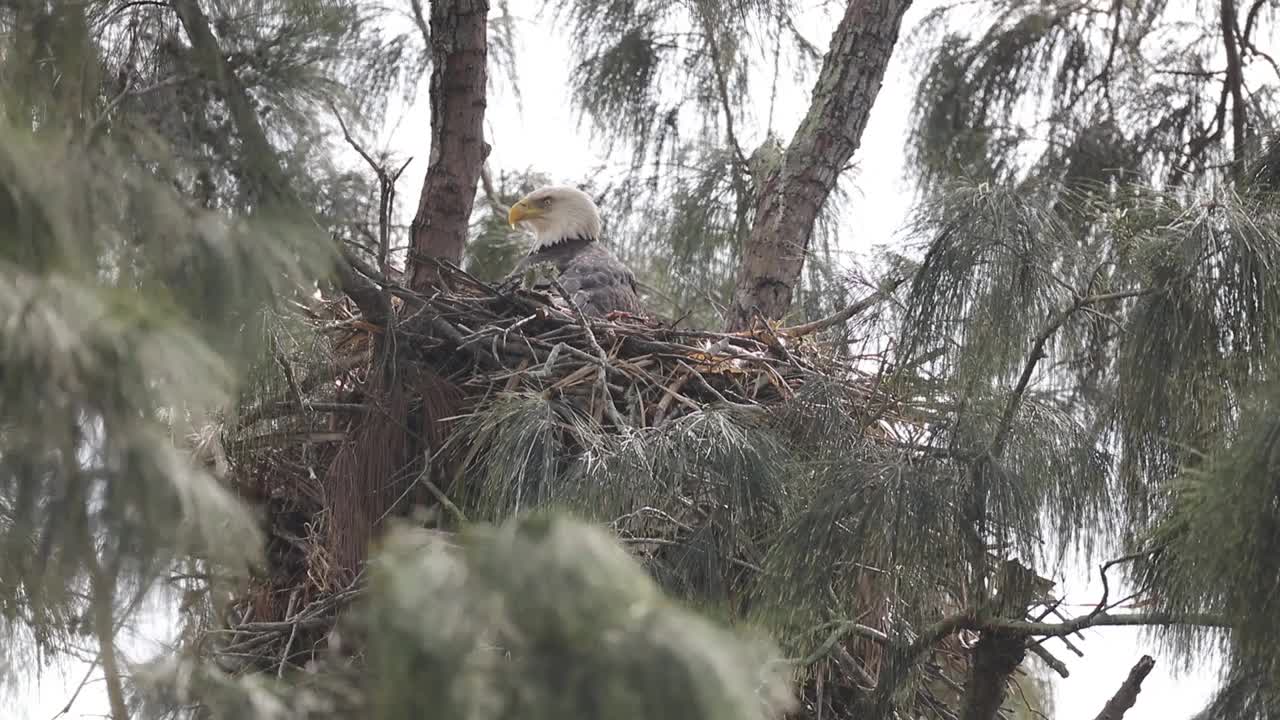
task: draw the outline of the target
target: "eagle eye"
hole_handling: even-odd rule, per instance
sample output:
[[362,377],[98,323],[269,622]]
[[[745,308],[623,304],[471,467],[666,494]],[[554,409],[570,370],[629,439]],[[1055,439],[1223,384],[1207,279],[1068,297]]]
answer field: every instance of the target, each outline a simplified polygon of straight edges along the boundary
[[545,208],[551,207],[552,202],[552,197],[544,197],[539,203]]

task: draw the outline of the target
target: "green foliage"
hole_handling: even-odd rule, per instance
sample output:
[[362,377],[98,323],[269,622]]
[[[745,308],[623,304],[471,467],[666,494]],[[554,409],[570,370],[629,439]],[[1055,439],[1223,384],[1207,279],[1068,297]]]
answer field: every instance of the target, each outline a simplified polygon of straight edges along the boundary
[[[744,241],[751,227],[757,194],[775,165],[760,161],[778,147],[771,96],[766,119],[751,111],[750,91],[771,75],[776,90],[783,61],[792,65],[799,81],[820,61],[822,52],[797,31],[794,17],[800,9],[789,0],[726,0],[614,2],[606,0],[547,0],[572,37],[575,66],[572,76],[575,106],[610,151],[630,155],[630,167],[596,193],[616,252],[654,290],[647,299],[654,311],[696,326],[722,326],[717,310],[729,301]],[[802,278],[796,307],[814,316],[839,303],[830,296],[834,282],[814,266],[831,265],[838,218],[848,195],[839,187],[823,208],[823,219],[814,229],[813,264]]]
[[766,718],[789,703],[782,677],[767,667],[768,649],[744,643],[671,604],[637,565],[604,531],[540,516],[494,530],[476,529],[463,535],[458,554],[400,539],[373,581],[379,604],[372,609],[370,622],[387,630],[370,645],[375,696],[398,698],[378,707],[389,718],[435,712],[445,717],[583,717],[605,712],[611,717]]
[[14,221],[0,229],[0,313],[0,390],[6,400],[0,410],[0,535],[6,581],[1,601],[6,617],[37,620],[64,602],[77,604],[74,579],[100,573],[148,578],[167,561],[190,553],[241,566],[258,552],[256,528],[235,501],[172,442],[209,414],[228,408],[235,390],[235,366],[255,349],[241,333],[273,295],[284,294],[325,267],[325,248],[287,224],[239,221],[193,207],[106,145],[76,147],[9,126],[0,145],[0,204]]
[[[176,563],[196,564],[201,573],[241,572],[262,553],[256,519],[190,454],[189,435],[234,405],[246,371],[268,353],[266,317],[311,292],[330,269],[334,249],[312,218],[246,206],[241,184],[246,172],[224,108],[183,42],[179,20],[167,4],[17,2],[1,9],[0,96],[0,314],[0,573],[0,611],[6,648],[17,656],[30,642],[45,661],[91,637],[107,648],[156,578]],[[403,80],[402,45],[374,34],[369,6],[357,3],[280,2],[215,6],[215,30],[273,137],[297,151],[287,157],[290,171],[309,175],[291,186],[303,204],[325,209],[352,207],[363,187],[330,184],[334,165],[313,155],[327,131],[317,118],[323,102],[340,101],[345,79],[385,90]],[[105,606],[112,615],[105,620],[88,610]]]
[[1234,32],[1246,81],[1240,86],[1248,127],[1242,129],[1246,147],[1235,148],[1230,75],[1223,70],[1225,51],[1219,6],[1206,6],[1190,17],[1187,6],[1163,2],[1100,3],[1041,0],[1037,2],[999,2],[976,21],[985,29],[973,34],[957,28],[974,24],[957,6],[945,6],[929,15],[919,41],[920,78],[915,105],[910,163],[927,188],[936,188],[955,175],[1002,182],[1034,177],[1040,182],[1140,182],[1161,187],[1212,186],[1231,175],[1232,159],[1255,155],[1276,117],[1274,83],[1249,81],[1253,76],[1274,76],[1273,66],[1258,49],[1275,44],[1275,15],[1260,4],[1239,4]]
[[[1280,663],[1273,587],[1277,574],[1275,349],[1280,331],[1280,207],[1275,200],[1274,92],[1248,85],[1248,173],[1221,170],[1239,157],[1216,63],[1218,27],[1179,25],[1163,3],[1007,3],[979,37],[950,32],[927,49],[911,158],[928,191],[903,260],[911,282],[853,328],[884,352],[870,371],[892,402],[851,392],[846,377],[811,377],[798,397],[771,410],[715,407],[655,426],[610,433],[552,393],[499,396],[464,418],[449,448],[468,458],[466,472],[445,490],[472,517],[500,521],[534,508],[565,507],[613,529],[653,579],[600,531],[546,516],[465,529],[454,545],[417,531],[394,534],[372,571],[371,589],[314,674],[285,681],[228,677],[192,658],[152,667],[161,712],[198,698],[225,717],[594,716],[767,717],[788,706],[768,650],[699,620],[661,594],[766,626],[802,658],[853,620],[902,644],[959,608],[995,612],[996,563],[1011,556],[1033,565],[1077,547],[1151,551],[1132,578],[1168,613],[1209,613],[1236,625],[1229,635],[1174,626],[1161,635],[1184,661],[1221,650],[1230,667],[1214,716],[1240,719],[1275,714]],[[4,46],[0,55],[0,397],[0,632],[55,652],[77,642],[93,600],[111,601],[117,625],[160,572],[179,563],[219,573],[254,560],[259,544],[254,519],[173,441],[249,396],[262,403],[292,388],[277,366],[321,368],[317,341],[281,306],[308,304],[332,257],[327,237],[368,245],[378,213],[368,180],[334,161],[332,112],[374,128],[391,94],[412,87],[425,62],[416,39],[387,31],[387,7],[339,0],[207,3],[221,52],[249,93],[304,216],[272,214],[248,202],[252,161],[168,5],[18,2],[0,10]],[[611,244],[651,284],[655,309],[705,325],[726,295],[757,190],[776,164],[777,140],[741,103],[764,57],[783,50],[812,63],[816,50],[795,33],[788,2],[559,1],[580,65],[574,92],[587,119],[631,152],[631,171],[612,185],[593,180]],[[466,267],[490,280],[506,273],[526,245],[505,224],[501,207],[548,179],[527,173],[502,177],[476,221]],[[843,303],[831,264],[809,261],[802,310],[815,316]],[[937,673],[921,661],[896,697],[905,709]],[[1261,43],[1274,14],[1247,13],[1238,35]],[[815,249],[829,254],[838,201],[815,230]],[[498,60],[511,61],[510,13],[500,4]]]
[[255,677],[237,681],[182,662],[154,666],[149,683],[172,703],[206,702],[216,717],[523,718],[607,717],[614,718],[770,718],[793,706],[780,666],[771,663],[770,647],[760,639],[720,628],[666,599],[640,566],[603,530],[557,516],[540,514],[496,526],[472,526],[453,540],[409,528],[391,534],[372,568],[371,589],[342,632],[361,637],[367,665],[363,673],[344,668],[336,657],[323,666],[326,682],[276,685]]
[[1232,620],[1231,633],[1176,627],[1165,639],[1188,660],[1219,649],[1228,659],[1226,681],[1209,710],[1214,718],[1264,718],[1280,707],[1280,627],[1276,627],[1277,599],[1273,590],[1280,567],[1280,516],[1276,500],[1280,495],[1280,426],[1277,421],[1275,385],[1264,389],[1238,409],[1240,433],[1223,436],[1196,467],[1187,467],[1171,487],[1173,498],[1168,512],[1144,539],[1157,554],[1139,568],[1139,580],[1153,591],[1159,608],[1181,613],[1204,613]]

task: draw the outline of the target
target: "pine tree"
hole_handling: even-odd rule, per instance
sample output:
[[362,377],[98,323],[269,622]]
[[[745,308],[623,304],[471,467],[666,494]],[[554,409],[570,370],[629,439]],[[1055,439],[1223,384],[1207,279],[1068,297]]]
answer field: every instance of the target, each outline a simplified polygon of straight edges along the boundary
[[[680,400],[626,416],[610,404],[629,390],[583,319],[600,356],[572,357],[593,398],[585,405],[561,391],[555,350],[530,351],[496,391],[461,413],[470,377],[422,359],[437,345],[481,359],[517,326],[457,328],[439,310],[459,262],[480,274],[506,264],[512,239],[494,220],[533,176],[489,174],[482,128],[488,90],[510,48],[506,8],[462,0],[409,4],[409,33],[394,33],[385,8],[340,2],[172,3],[10,3],[0,67],[5,128],[0,145],[0,391],[0,603],[7,632],[48,654],[74,648],[87,625],[115,718],[181,713],[194,704],[225,717],[471,716],[920,717],[986,720],[1019,706],[1016,687],[1032,656],[1061,672],[1048,641],[1091,627],[1145,625],[1183,661],[1215,648],[1229,661],[1213,717],[1270,717],[1280,697],[1276,629],[1275,344],[1280,334],[1280,215],[1269,48],[1275,10],[1226,0],[1189,27],[1164,3],[1004,3],[975,37],[943,11],[927,20],[911,157],[922,191],[910,246],[888,256],[875,292],[824,320],[751,335],[796,377],[758,376],[788,390],[766,404],[718,390],[698,371],[663,387]],[[694,287],[718,287],[734,328],[784,317],[828,212],[894,47],[907,2],[847,2],[825,58],[797,34],[786,2],[556,3],[575,35],[581,110],[636,160],[624,197],[658,220],[618,226],[623,252],[681,308]],[[360,145],[388,99],[429,70],[433,146],[403,264],[393,251],[394,200],[404,167]],[[738,98],[762,67],[747,55],[753,42],[766,59],[788,47],[816,70],[813,106],[786,148],[749,121]],[[141,600],[168,575],[194,600],[189,652],[128,669],[114,642]],[[1044,564],[1081,550],[1108,587],[1091,611],[1060,618]],[[1123,571],[1146,601],[1128,613],[1109,589]],[[660,239],[703,262],[678,272],[653,245]],[[358,151],[369,173],[344,171],[334,158],[341,144]],[[607,527],[611,534],[542,511],[553,507]],[[414,502],[439,511],[425,520],[404,512]],[[752,640],[746,626],[766,631],[781,648]],[[676,134],[700,113],[694,138]]]

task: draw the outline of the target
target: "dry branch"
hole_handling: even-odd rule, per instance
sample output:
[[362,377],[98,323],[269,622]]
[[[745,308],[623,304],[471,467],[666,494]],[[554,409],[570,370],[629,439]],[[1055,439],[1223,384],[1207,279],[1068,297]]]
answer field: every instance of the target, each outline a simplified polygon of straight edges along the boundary
[[1154,660],[1149,656],[1144,655],[1130,671],[1128,676],[1121,686],[1096,718],[1096,720],[1121,720],[1126,712],[1135,704],[1143,682],[1154,666]]

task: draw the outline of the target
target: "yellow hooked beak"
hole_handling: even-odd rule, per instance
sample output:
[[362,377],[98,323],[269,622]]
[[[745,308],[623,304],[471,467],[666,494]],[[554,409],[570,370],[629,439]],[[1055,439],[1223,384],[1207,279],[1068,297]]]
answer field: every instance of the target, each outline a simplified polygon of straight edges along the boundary
[[515,228],[517,224],[523,220],[537,218],[543,214],[540,208],[531,205],[522,199],[513,205],[509,210],[508,219],[510,227]]

